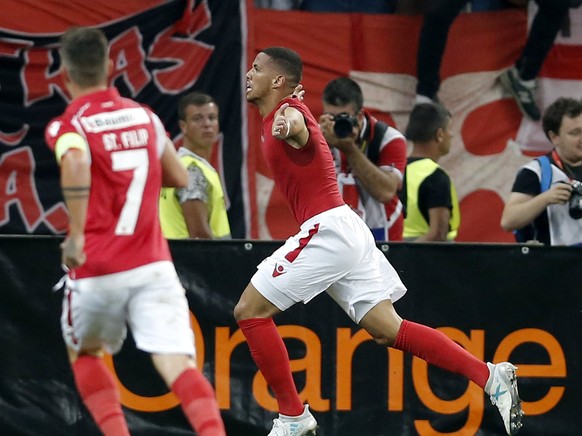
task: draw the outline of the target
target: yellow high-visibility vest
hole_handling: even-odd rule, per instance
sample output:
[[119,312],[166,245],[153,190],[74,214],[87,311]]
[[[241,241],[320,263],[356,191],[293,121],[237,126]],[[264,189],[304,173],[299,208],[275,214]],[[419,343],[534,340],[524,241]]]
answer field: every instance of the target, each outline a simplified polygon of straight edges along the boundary
[[[429,224],[424,217],[419,209],[418,200],[419,190],[422,182],[439,168],[444,171],[436,162],[429,158],[423,158],[407,164],[406,169],[406,189],[407,193],[406,214],[404,225],[403,237],[414,239],[429,232]],[[447,235],[447,240],[454,240],[457,235],[458,229],[460,225],[460,210],[456,191],[451,179],[450,185],[452,208],[449,223],[450,230]]]
[[[223,190],[220,178],[218,172],[206,161],[191,154],[180,156],[180,159],[186,168],[195,165],[202,171],[210,186],[208,204],[207,202],[208,209],[209,225],[215,239],[223,239],[230,238],[230,228],[227,216]],[[160,214],[160,221],[163,234],[167,239],[182,239],[190,237],[188,231],[181,206],[176,195],[176,188],[163,188],[161,191],[159,204]]]

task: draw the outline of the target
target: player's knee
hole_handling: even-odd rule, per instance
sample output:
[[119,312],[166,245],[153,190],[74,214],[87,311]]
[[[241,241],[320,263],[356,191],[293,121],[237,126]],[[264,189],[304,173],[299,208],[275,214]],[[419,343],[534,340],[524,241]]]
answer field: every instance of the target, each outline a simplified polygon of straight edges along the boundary
[[103,357],[103,351],[101,347],[96,348],[83,349],[76,351],[71,348],[67,348],[69,359],[71,363],[75,362],[79,357],[84,356],[88,356],[100,358]]
[[386,335],[376,335],[378,336],[373,336],[373,340],[379,345],[383,347],[390,347],[392,346],[394,342],[394,338],[392,338]]
[[393,328],[390,326],[383,326],[383,328],[376,330],[372,332],[368,331],[372,337],[373,340],[379,345],[383,347],[390,347],[394,344],[397,333],[397,329]]
[[155,368],[170,389],[174,382],[186,369],[195,368],[196,364],[191,356],[184,354],[163,354],[153,353],[151,356],[152,361]]
[[389,345],[388,339],[384,337],[376,337],[374,338],[373,338],[376,343],[377,344],[384,347],[388,347]]

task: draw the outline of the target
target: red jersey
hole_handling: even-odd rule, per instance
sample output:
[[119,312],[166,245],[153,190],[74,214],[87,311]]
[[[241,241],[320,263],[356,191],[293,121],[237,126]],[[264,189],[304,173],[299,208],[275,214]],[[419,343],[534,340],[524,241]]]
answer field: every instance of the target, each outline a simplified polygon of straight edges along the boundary
[[73,272],[75,278],[93,277],[124,271],[154,262],[171,259],[167,242],[162,235],[159,222],[158,205],[162,174],[160,160],[167,137],[161,121],[152,111],[129,99],[122,98],[114,87],[74,99],[62,115],[50,122],[45,131],[45,138],[49,148],[54,149],[59,138],[68,133],[77,133],[87,141],[90,157],[91,185],[85,229],[85,250],[88,261]]
[[[268,115],[264,118],[261,139],[262,152],[274,179],[275,184],[286,199],[297,222],[301,224],[310,218],[322,212],[345,204],[338,190],[334,165],[330,150],[317,122],[305,104],[294,98],[285,99]],[[304,117],[309,134],[308,142],[300,149],[296,149],[283,140],[279,140],[272,136],[272,127],[275,112],[282,103],[287,103],[299,111]]]

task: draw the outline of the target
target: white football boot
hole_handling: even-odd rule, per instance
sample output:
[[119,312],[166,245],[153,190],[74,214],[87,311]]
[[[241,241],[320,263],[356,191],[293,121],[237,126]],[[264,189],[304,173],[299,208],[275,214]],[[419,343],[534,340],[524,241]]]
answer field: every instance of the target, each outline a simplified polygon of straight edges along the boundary
[[516,371],[517,367],[508,362],[504,362],[497,364],[487,363],[488,367],[490,371],[490,375],[485,387],[485,391],[490,397],[491,403],[498,408],[504,423],[505,429],[508,435],[515,435],[523,425],[521,421],[523,416],[523,412],[521,406],[521,400],[518,394]]
[[293,417],[279,414],[279,417],[273,420],[273,427],[268,436],[316,436],[317,422],[309,410],[309,406],[306,404],[302,415]]

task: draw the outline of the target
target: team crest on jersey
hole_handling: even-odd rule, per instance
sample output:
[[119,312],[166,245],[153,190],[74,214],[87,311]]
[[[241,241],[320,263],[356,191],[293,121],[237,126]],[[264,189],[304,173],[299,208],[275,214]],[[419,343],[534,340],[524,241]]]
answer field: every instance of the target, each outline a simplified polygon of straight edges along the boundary
[[286,273],[287,272],[283,266],[281,265],[275,264],[274,270],[273,271],[272,276],[276,278],[277,277]]

